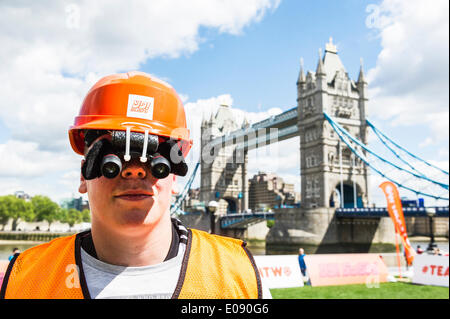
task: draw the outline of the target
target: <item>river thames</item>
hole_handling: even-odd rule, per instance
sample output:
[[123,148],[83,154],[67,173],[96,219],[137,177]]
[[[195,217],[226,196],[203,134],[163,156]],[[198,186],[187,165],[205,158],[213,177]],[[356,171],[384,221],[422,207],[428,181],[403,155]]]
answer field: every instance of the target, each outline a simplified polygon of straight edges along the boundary
[[[16,241],[0,240],[0,260],[7,260],[11,253],[14,248],[18,248],[22,251],[35,246],[43,242]],[[263,255],[270,254],[268,255],[285,254],[295,254],[298,252],[274,251],[266,251],[263,241],[259,243],[252,245],[250,242],[249,246],[249,250],[255,255]],[[425,250],[430,242],[424,241],[422,237],[421,240],[417,241],[411,240],[411,244],[415,250],[418,244]],[[439,241],[435,243],[441,251],[448,252],[449,250],[449,241]],[[395,253],[395,251],[392,252]]]

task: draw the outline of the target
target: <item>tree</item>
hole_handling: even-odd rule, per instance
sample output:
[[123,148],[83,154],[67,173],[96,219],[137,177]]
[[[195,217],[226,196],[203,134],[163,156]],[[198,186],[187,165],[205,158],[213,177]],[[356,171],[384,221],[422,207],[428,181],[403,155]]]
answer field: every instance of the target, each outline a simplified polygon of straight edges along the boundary
[[82,222],[82,212],[72,208],[71,209],[61,208],[60,211],[59,218],[60,216],[59,220],[64,223],[68,223],[71,229],[75,224]]
[[16,199],[13,202],[13,209],[10,216],[13,219],[12,228],[15,231],[19,220],[22,219],[27,222],[29,222],[33,221],[34,217],[34,211],[32,206],[30,202],[28,202],[23,199],[12,196]]
[[87,222],[87,223],[91,222],[91,217],[90,210],[88,209],[84,209],[81,213],[82,218],[82,222]]
[[47,221],[49,225],[49,229],[50,231],[50,226],[54,221],[59,219],[60,209],[59,205],[51,200],[49,197],[40,195],[32,197],[31,202],[35,215],[35,221],[41,222],[42,221]]
[[7,223],[10,218],[12,218],[12,230],[16,230],[19,220],[22,219],[28,222],[32,221],[34,218],[34,213],[33,208],[30,202],[26,202],[24,199],[18,198],[13,195],[0,196],[0,222],[3,226]]
[[10,217],[9,216],[9,209],[8,209],[6,196],[0,196],[0,224],[2,225],[2,229],[4,229],[5,225],[8,221]]

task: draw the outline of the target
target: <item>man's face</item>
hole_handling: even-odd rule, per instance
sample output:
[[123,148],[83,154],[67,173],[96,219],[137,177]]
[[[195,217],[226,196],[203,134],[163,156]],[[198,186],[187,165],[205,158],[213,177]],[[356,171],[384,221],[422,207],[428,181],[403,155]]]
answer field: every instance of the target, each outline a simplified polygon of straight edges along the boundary
[[79,192],[88,194],[90,208],[92,215],[93,223],[100,224],[104,227],[120,232],[137,231],[152,228],[162,217],[168,213],[172,191],[175,179],[175,175],[171,174],[167,177],[163,179],[156,179],[151,173],[147,163],[141,163],[137,158],[123,164],[123,170],[117,177],[110,179],[103,176],[90,180],[86,180],[81,176]]

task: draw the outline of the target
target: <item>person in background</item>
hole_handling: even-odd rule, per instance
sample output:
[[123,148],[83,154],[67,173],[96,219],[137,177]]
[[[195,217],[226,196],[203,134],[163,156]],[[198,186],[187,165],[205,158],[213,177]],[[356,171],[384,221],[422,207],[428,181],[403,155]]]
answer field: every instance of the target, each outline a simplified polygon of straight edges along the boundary
[[433,252],[434,254],[434,255],[438,256],[442,256],[443,255],[439,248],[435,248]]
[[305,277],[306,275],[306,265],[304,259],[305,255],[304,250],[303,248],[299,248],[299,252],[298,259],[300,268],[303,276]]
[[12,251],[12,256],[11,254],[8,258],[9,261],[11,261],[15,254],[20,253],[20,252],[19,248],[14,248]]
[[424,252],[420,245],[417,245],[417,249],[416,250],[417,254],[422,254]]

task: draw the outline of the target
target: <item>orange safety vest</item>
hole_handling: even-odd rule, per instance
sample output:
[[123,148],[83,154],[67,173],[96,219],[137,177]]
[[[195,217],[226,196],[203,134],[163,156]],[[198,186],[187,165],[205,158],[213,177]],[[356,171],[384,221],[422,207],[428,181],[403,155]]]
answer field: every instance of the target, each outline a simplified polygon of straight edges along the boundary
[[[187,245],[178,282],[172,298],[191,299],[197,298],[210,299],[262,298],[261,280],[254,259],[246,247],[246,243],[237,239],[209,234],[203,231],[189,229]],[[16,256],[11,261],[6,272],[0,292],[0,298],[41,299],[75,299],[90,298],[80,256],[81,238],[80,234],[58,238],[44,244],[31,248]]]

